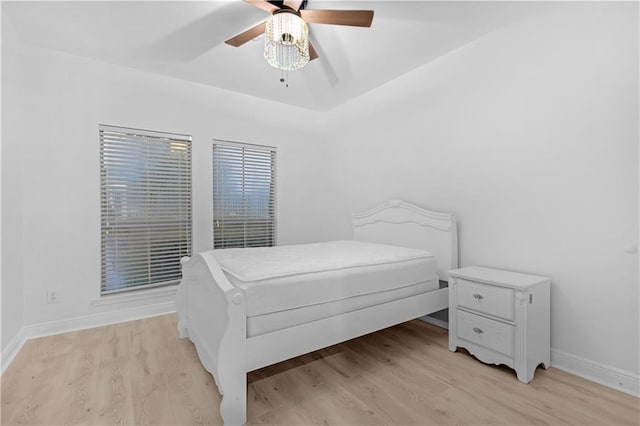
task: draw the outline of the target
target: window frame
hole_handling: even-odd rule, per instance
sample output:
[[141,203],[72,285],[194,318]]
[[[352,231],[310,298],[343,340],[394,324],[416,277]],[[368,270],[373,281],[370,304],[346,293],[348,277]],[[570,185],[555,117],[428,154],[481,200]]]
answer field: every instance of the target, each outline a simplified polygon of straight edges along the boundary
[[[213,139],[211,154],[211,158],[212,162],[211,166],[212,178],[211,186],[212,192],[212,218],[211,222],[212,238],[212,249],[236,248],[240,247],[216,247],[215,243],[216,239],[215,229],[216,215],[215,187],[216,183],[215,172],[215,146],[223,146],[235,148],[259,150],[271,153],[271,160],[272,188],[271,188],[273,208],[271,246],[259,246],[262,247],[272,247],[277,245],[277,225],[277,209],[277,147],[273,146],[232,141],[220,139]],[[248,247],[245,244],[242,248]]]
[[[191,256],[193,251],[193,140],[191,135],[118,126],[99,124],[98,128],[99,150],[100,196],[100,262],[101,272],[99,296],[110,296],[126,294],[136,291],[165,288],[179,284],[181,277],[180,259],[177,259],[179,272],[177,277],[166,280],[144,284],[126,286],[108,290],[109,275],[107,271],[108,257],[106,253],[108,219],[107,215],[109,191],[107,180],[108,167],[105,163],[105,133],[121,133],[123,139],[131,138],[131,146],[136,146],[136,138],[141,142],[146,140],[145,146],[156,140],[168,142],[178,142],[186,145],[187,160],[181,161],[188,167],[185,172],[180,171],[178,180],[186,177],[184,187],[180,182],[177,186],[181,191],[183,187],[189,191],[185,198],[187,213],[177,213],[176,218],[186,214],[186,220],[179,220],[175,223],[185,227],[185,239],[176,239],[180,245],[185,245],[186,249],[183,255],[181,249],[176,250],[181,258],[185,256]],[[148,241],[135,246],[136,249],[147,249],[146,262],[150,272],[152,269],[153,259]],[[125,152],[123,157],[125,161],[130,158],[135,158],[135,152]],[[148,202],[149,191],[139,198]],[[160,161],[170,157],[161,155],[155,158]],[[144,169],[147,173],[154,170],[147,165]],[[164,262],[161,267],[165,267],[174,262]],[[183,206],[182,200],[178,197],[179,208]],[[145,227],[141,226],[135,228],[137,232]],[[154,229],[147,224],[146,229]],[[154,186],[146,185],[152,190]],[[147,213],[155,211],[150,208]],[[121,219],[121,214],[116,220]],[[112,277],[118,273],[112,273]]]

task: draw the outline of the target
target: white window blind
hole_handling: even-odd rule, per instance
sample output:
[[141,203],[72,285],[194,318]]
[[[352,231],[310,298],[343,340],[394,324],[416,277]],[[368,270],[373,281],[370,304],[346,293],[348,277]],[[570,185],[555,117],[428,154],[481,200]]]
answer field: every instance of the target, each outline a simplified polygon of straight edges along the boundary
[[100,125],[101,219],[101,294],[158,286],[177,283],[181,276],[180,258],[191,255],[192,226],[191,189],[191,137],[189,136]]
[[214,248],[250,247],[275,246],[275,163],[276,151],[274,147],[221,142],[216,141],[213,146],[213,226]]

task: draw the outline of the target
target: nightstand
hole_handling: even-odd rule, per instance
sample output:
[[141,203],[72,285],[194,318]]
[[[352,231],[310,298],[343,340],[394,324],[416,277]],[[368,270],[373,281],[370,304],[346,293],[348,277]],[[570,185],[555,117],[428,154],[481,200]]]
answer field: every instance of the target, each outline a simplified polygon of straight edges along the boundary
[[520,381],[526,383],[530,382],[538,365],[543,364],[546,369],[550,366],[550,278],[475,266],[449,271],[449,349],[454,352],[459,347],[463,347],[484,363],[504,364],[514,369]]

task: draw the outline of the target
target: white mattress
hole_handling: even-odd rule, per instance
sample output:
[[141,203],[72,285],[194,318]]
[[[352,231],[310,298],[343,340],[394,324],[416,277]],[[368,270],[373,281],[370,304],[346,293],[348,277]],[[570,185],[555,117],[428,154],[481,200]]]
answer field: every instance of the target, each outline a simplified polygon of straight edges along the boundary
[[[352,241],[333,241],[333,242],[266,248],[227,249],[215,250],[216,259],[232,284],[243,290],[247,303],[247,317],[254,317],[339,301],[346,302],[325,306],[326,312],[334,312],[337,306],[347,306],[351,303],[357,304],[363,301],[345,301],[352,298],[411,286],[431,281],[437,289],[435,258],[427,251],[380,244]],[[281,316],[297,315],[290,312]]]
[[334,316],[380,304],[432,291],[439,288],[438,282],[435,278],[431,280],[399,288],[362,295],[334,301],[275,312],[247,317],[247,337],[252,337],[298,325]]

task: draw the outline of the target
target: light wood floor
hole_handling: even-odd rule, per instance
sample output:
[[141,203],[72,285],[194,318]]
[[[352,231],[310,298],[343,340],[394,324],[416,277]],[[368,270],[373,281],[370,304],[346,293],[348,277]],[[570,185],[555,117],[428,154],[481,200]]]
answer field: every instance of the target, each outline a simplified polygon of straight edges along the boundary
[[[482,364],[463,350],[453,354],[447,350],[447,331],[419,321],[413,321],[249,373],[248,381],[248,422],[254,424],[397,424],[416,425],[439,424],[502,424],[506,425],[557,424],[589,425],[640,424],[640,400],[552,368],[548,370],[539,369],[530,385],[519,383],[511,369]],[[177,339],[175,314],[31,340],[24,347],[2,377],[1,420],[3,425],[26,424],[221,424],[218,409],[220,397],[212,377],[202,368],[191,342]]]

